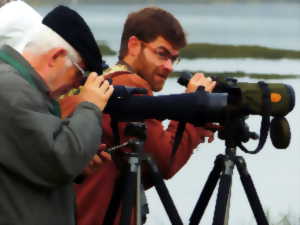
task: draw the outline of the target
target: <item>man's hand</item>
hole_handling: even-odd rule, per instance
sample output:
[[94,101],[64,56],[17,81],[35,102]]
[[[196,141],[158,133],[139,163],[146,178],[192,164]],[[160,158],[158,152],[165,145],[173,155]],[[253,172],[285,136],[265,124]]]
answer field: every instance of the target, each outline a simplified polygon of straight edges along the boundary
[[205,91],[209,92],[213,92],[212,91],[216,85],[216,81],[211,81],[213,80],[209,77],[205,77],[203,73],[196,73],[191,79],[188,84],[187,87],[186,92],[188,93],[195,92],[198,88],[199,86],[203,86]]
[[103,76],[99,76],[94,72],[92,72],[88,77],[79,94],[79,95],[83,101],[87,101],[93,103],[98,106],[98,108],[102,111],[103,111],[106,105],[108,100],[112,94],[113,90],[113,86],[109,84],[108,80],[104,80]]
[[103,151],[106,147],[106,145],[105,144],[101,144],[99,147],[98,153],[95,155],[94,156],[92,160],[91,159],[87,167],[84,169],[83,174],[86,176],[88,176],[95,172],[99,169],[100,169],[103,164],[108,161],[112,161],[111,156],[109,153]]
[[220,130],[218,129],[222,129],[222,126],[219,125],[214,123],[209,123],[205,124],[205,125],[201,127],[197,127],[199,134],[200,132],[201,138],[201,143],[204,143],[205,141],[206,136],[208,139],[208,143],[211,143],[214,139],[214,135],[215,131]]

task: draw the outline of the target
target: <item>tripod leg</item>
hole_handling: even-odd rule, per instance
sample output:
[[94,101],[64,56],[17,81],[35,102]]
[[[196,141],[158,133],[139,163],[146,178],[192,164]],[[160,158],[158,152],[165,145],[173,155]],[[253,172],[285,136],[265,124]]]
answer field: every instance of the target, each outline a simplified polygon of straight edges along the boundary
[[137,171],[136,188],[137,192],[136,190],[136,224],[138,225],[142,224],[142,220],[141,217],[142,213],[141,208],[141,167],[139,166]]
[[150,172],[153,182],[165,209],[170,220],[172,225],[183,225],[183,223],[179,215],[174,203],[166,186],[160,173],[158,168],[152,159],[148,156],[146,156],[146,161],[150,168]]
[[124,175],[121,175],[117,180],[114,186],[113,193],[113,195],[107,211],[102,225],[109,225],[113,224],[115,219],[117,215],[117,212],[119,208],[121,201],[122,195],[124,188],[125,180],[126,180]]
[[257,224],[262,225],[269,225],[268,221],[267,220],[261,204],[259,198],[252,180],[247,168],[245,160],[241,157],[236,157],[236,163],[243,186],[245,191],[252,210],[256,219]]
[[136,186],[137,178],[137,173],[139,165],[139,160],[137,157],[133,157],[129,159],[130,165],[125,186],[125,189],[123,193],[122,200],[122,208],[120,221],[120,225],[130,225],[132,210],[134,206],[135,194],[137,190],[137,184]]
[[218,155],[215,160],[214,167],[209,176],[206,182],[202,192],[198,200],[190,218],[190,225],[198,225],[202,217],[210,199],[220,177],[220,174],[222,170],[224,163],[224,156],[222,155]]
[[226,156],[224,158],[224,170],[222,175],[220,179],[220,181],[217,198],[214,216],[213,221],[213,225],[224,225],[225,223],[225,216],[229,209],[228,204],[230,192],[232,181],[232,176],[233,172],[234,164],[230,157]]

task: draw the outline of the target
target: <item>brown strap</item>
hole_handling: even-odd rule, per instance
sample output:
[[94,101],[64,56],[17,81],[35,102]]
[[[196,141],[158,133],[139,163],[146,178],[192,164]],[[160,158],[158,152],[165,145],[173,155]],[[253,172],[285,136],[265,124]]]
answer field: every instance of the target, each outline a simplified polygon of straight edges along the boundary
[[127,71],[115,71],[117,72],[113,72],[111,73],[105,74],[105,78],[110,78],[111,79],[116,77],[120,75],[124,75],[133,74],[131,72]]

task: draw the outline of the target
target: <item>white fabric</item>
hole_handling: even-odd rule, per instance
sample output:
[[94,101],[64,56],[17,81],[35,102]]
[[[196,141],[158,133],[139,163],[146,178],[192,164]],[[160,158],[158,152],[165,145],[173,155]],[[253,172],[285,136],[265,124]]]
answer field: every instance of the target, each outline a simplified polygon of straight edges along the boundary
[[22,1],[14,1],[8,3],[0,8],[0,47],[5,44],[9,45],[16,49],[17,51],[21,52],[28,41],[31,34],[34,33],[41,23],[42,19],[41,15],[26,3]]
[[0,0],[0,7],[1,7],[9,2],[13,1],[15,0]]

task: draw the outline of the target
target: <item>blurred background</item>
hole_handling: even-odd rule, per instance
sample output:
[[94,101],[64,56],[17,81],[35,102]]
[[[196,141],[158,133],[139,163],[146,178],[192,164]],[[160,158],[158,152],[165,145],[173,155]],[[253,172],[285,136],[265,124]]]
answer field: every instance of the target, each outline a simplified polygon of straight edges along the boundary
[[[176,71],[188,70],[193,72],[202,71],[210,75],[223,75],[237,77],[240,81],[253,82],[262,81],[284,83],[292,85],[296,92],[296,105],[294,111],[287,116],[291,126],[292,137],[290,147],[285,150],[276,150],[269,139],[262,151],[256,155],[248,155],[238,151],[246,160],[262,204],[272,225],[300,225],[300,132],[298,128],[300,123],[300,108],[299,104],[300,82],[300,0],[147,0],[76,0],[70,1],[32,0],[27,2],[43,15],[59,4],[68,5],[79,12],[88,22],[101,46],[101,50],[105,53],[104,58],[110,65],[116,62],[122,28],[128,13],[149,5],[155,5],[163,8],[173,13],[181,22],[186,32],[190,45],[182,53],[183,60],[175,67]],[[224,152],[225,148],[224,141],[217,139],[211,144],[201,144],[192,156],[189,162],[177,175],[167,182],[168,187],[184,222],[188,224],[189,218],[213,164],[216,155]],[[232,189],[230,219],[230,225],[249,225],[256,224],[236,170],[235,170]],[[162,205],[153,187],[147,193],[150,211],[146,225],[155,225],[170,224]],[[162,93],[178,93],[184,90],[176,81],[176,77],[168,80]],[[205,214],[201,224],[212,224],[216,196],[214,195]],[[251,115],[247,122],[252,130],[258,132],[260,125],[260,118]],[[252,140],[247,146],[253,149],[258,143]]]

